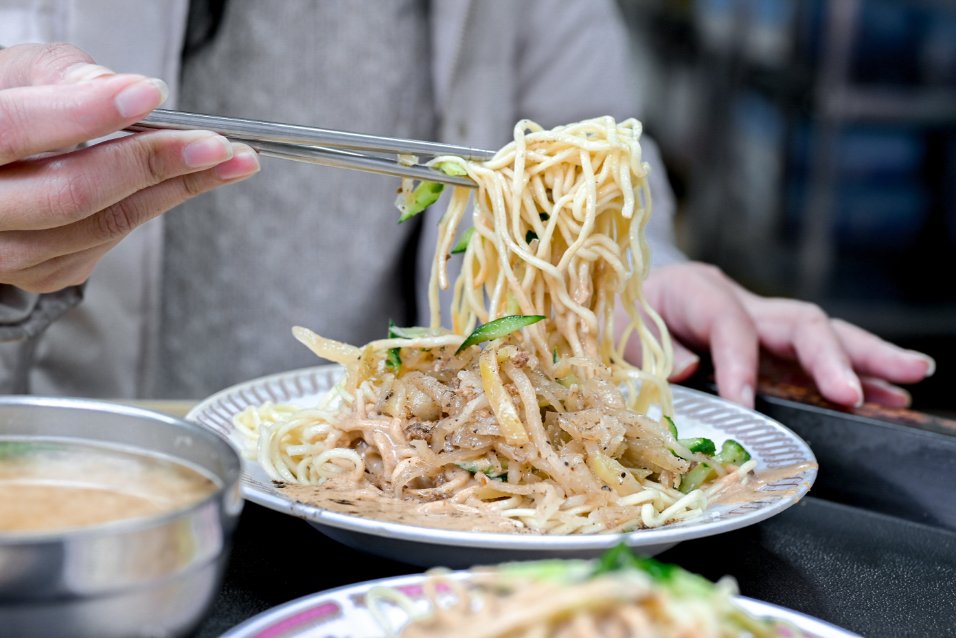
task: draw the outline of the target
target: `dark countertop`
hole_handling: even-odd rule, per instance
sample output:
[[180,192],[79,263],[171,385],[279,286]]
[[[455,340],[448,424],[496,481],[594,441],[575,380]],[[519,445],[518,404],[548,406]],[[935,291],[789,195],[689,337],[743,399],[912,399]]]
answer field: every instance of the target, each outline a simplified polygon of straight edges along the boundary
[[[871,637],[956,636],[956,533],[950,531],[815,498],[807,498],[787,511],[762,523],[726,534],[682,543],[658,556],[714,579],[726,574],[734,574],[744,595],[794,609]],[[222,588],[195,638],[212,638],[260,612],[292,599],[337,586],[394,575],[420,572],[419,568],[357,552],[328,539],[305,522],[247,502],[239,524]]]

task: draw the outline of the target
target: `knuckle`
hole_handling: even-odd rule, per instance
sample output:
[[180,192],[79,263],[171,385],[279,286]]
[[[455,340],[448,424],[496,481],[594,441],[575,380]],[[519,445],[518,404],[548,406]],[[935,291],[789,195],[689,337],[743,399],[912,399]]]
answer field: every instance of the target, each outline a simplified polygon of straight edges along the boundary
[[48,190],[46,209],[55,220],[61,220],[66,224],[90,213],[94,206],[94,189],[88,176],[82,173],[74,173],[60,178]]
[[723,272],[720,268],[713,264],[704,264],[703,266],[704,272],[706,272],[713,276],[723,276]]
[[810,302],[800,301],[796,302],[796,312],[802,323],[811,324],[829,323],[829,318],[825,311],[818,305]]
[[68,65],[77,62],[79,57],[89,59],[86,55],[81,53],[76,47],[64,42],[51,42],[42,45],[35,62],[35,67],[39,74],[38,81],[45,81]]
[[835,331],[845,333],[857,332],[857,327],[845,320],[831,317],[829,321]]
[[23,123],[23,116],[20,108],[17,103],[11,100],[0,99],[0,166],[21,158],[25,144],[24,134],[28,129]]
[[68,278],[64,278],[58,271],[52,270],[31,277],[29,281],[30,291],[36,293],[42,294],[56,292],[75,284],[72,283]]
[[66,287],[69,284],[60,284],[57,277],[49,273],[30,277],[25,284],[26,289],[30,292],[42,294],[55,292]]
[[189,199],[204,193],[207,189],[206,183],[199,174],[191,174],[183,177],[181,181],[182,192],[185,199]]
[[141,170],[145,180],[149,186],[155,185],[160,183],[169,177],[169,173],[168,168],[161,155],[149,140],[141,140],[134,151],[139,159]]
[[723,271],[715,265],[707,263],[695,263],[694,266],[703,277],[712,281],[723,281],[725,278]]
[[16,277],[20,273],[32,266],[34,262],[34,260],[22,244],[11,242],[2,242],[0,245],[0,276],[6,281]]
[[96,215],[96,224],[95,233],[100,240],[108,240],[124,236],[133,230],[138,224],[139,215],[129,200],[125,200],[108,208]]
[[172,174],[172,169],[164,148],[160,141],[163,137],[161,133],[142,133],[104,142],[98,145],[100,151],[111,164],[116,166],[128,181],[139,189],[150,187],[169,179]]
[[63,259],[52,266],[44,276],[36,283],[43,288],[42,292],[53,292],[84,283],[89,277],[96,262],[75,263],[76,259]]
[[2,247],[0,247],[0,278],[5,283],[12,283],[11,277],[18,271],[15,259],[13,259],[9,251]]

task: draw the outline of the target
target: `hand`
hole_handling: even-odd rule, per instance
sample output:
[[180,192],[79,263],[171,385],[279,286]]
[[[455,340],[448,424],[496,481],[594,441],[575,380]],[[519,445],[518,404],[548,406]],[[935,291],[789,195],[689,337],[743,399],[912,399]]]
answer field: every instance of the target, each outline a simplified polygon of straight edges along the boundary
[[[902,349],[842,320],[829,318],[817,305],[790,299],[764,298],[747,291],[713,266],[692,262],[659,268],[651,272],[644,286],[646,298],[668,325],[675,347],[675,368],[670,380],[679,381],[691,376],[699,360],[688,348],[709,349],[713,361],[719,395],[749,407],[753,407],[760,347],[778,356],[798,361],[814,381],[823,396],[834,403],[847,406],[859,406],[866,400],[893,407],[907,407],[910,402],[909,393],[894,384],[918,382],[933,373],[936,363],[924,354]],[[639,354],[639,343],[628,346],[628,357]]]
[[258,158],[252,149],[207,131],[182,132],[160,131],[125,136],[70,152],[54,152],[120,131],[142,118],[164,101],[168,90],[162,81],[138,75],[118,74],[94,64],[86,54],[72,46],[27,44],[0,50],[0,284],[10,284],[31,292],[50,292],[85,281],[98,260],[135,227],[200,193],[249,176],[258,170]]

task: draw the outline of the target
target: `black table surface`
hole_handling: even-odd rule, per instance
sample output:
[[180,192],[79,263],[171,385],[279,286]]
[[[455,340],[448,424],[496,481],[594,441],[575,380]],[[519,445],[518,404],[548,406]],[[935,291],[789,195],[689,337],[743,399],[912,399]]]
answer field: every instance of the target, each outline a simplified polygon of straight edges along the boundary
[[[681,543],[657,556],[713,579],[732,573],[744,595],[797,610],[869,637],[917,637],[956,636],[956,532],[810,496],[781,514],[756,525],[721,535]],[[247,502],[239,523],[221,589],[194,638],[211,638],[276,605],[326,589],[377,578],[418,572],[422,569],[355,551],[327,538],[303,521]]]

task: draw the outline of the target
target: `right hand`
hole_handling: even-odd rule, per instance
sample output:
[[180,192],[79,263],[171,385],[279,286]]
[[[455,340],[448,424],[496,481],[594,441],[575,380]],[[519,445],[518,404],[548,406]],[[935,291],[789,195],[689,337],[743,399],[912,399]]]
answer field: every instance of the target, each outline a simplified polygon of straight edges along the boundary
[[166,85],[160,80],[129,74],[116,74],[92,63],[90,56],[70,45],[23,44],[0,51],[0,284],[9,284],[31,292],[51,292],[86,281],[98,260],[137,226],[198,194],[254,174],[260,167],[254,150],[207,131],[157,131],[124,136],[78,150],[56,152],[124,129],[156,108],[166,99]]

